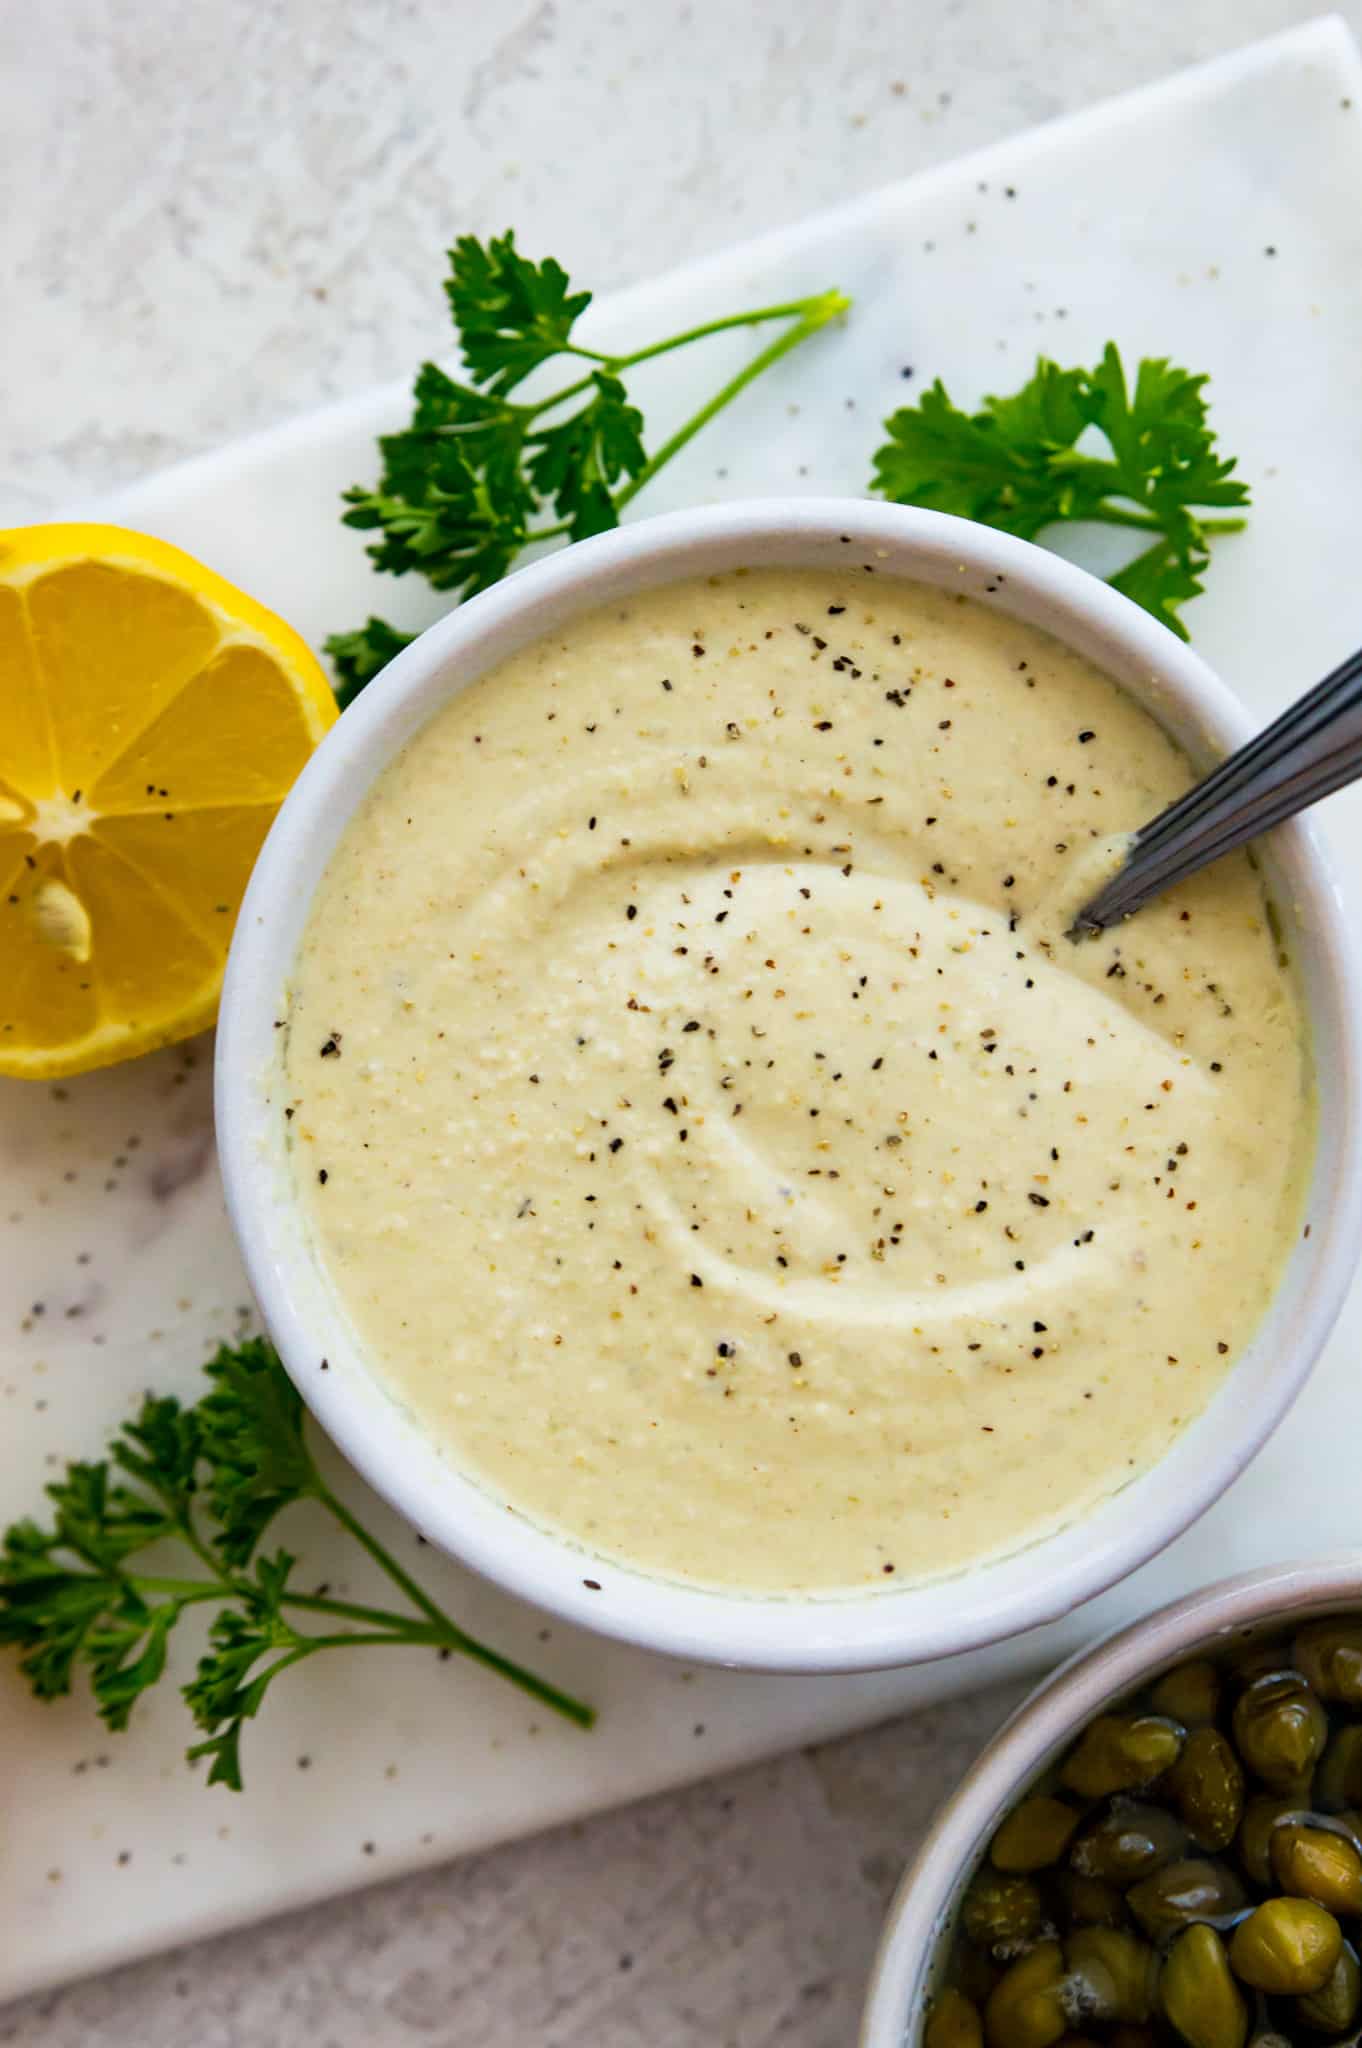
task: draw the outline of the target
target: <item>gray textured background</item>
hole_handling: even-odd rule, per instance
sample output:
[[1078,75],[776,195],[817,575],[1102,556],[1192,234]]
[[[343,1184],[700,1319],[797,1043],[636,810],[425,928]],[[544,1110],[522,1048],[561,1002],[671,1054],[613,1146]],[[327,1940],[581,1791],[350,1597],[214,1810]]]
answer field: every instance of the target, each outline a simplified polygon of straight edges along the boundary
[[[39,9],[0,8],[0,370],[0,518],[19,522],[352,388],[403,374],[442,342],[441,252],[455,233],[515,227],[532,253],[555,252],[594,287],[623,283],[1319,13],[1300,0],[846,0],[282,0],[45,0]],[[1011,1702],[996,1693],[40,1999],[0,2015],[0,2040],[42,2048],[551,2048],[847,2047],[888,1890],[934,1806]],[[1338,10],[1362,33],[1362,0]]]

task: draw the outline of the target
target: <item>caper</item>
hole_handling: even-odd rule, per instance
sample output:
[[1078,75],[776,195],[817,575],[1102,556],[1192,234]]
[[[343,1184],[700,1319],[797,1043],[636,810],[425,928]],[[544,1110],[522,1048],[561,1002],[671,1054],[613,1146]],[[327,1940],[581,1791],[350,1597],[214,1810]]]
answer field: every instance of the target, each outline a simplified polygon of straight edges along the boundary
[[1152,1783],[1175,1763],[1183,1744],[1183,1729],[1165,1716],[1146,1714],[1103,1715],[1089,1725],[1059,1771],[1062,1784],[1085,1798],[1094,1800]]
[[1322,1698],[1352,1705],[1362,1704],[1362,1624],[1354,1619],[1339,1618],[1308,1623],[1297,1635],[1292,1646],[1292,1661]]
[[1305,1623],[1290,1640],[1263,1631],[1170,1670],[1078,1731],[1056,1769],[1003,1816],[963,1898],[946,1989],[928,2003],[916,2035],[919,2048],[1299,2048],[1313,2039],[1324,2048],[1362,2048],[1362,1937],[1349,1944],[1343,1929],[1362,1930],[1362,1601],[1356,1614]]
[[1225,1947],[1219,1935],[1207,1925],[1194,1925],[1180,1934],[1168,1952],[1160,1983],[1161,2004],[1168,2019],[1190,2048],[1244,2048],[1249,2022],[1248,2006],[1232,1975]]
[[957,1989],[947,1987],[933,2002],[925,2027],[925,2048],[983,2048],[983,2024],[979,2011],[973,2002]]
[[1080,1874],[1102,1878],[1121,1887],[1129,1884],[1184,1854],[1187,1834],[1179,1821],[1164,1809],[1146,1803],[1117,1803],[1075,1841],[1070,1853],[1070,1866]]
[[1362,1804],[1362,1725],[1353,1725],[1338,1730],[1327,1745],[1316,1775],[1313,1803],[1319,1811],[1332,1813]]
[[1168,1671],[1153,1687],[1150,1694],[1151,1704],[1157,1712],[1178,1722],[1189,1729],[1214,1722],[1217,1716],[1221,1692],[1221,1678],[1216,1666],[1208,1660],[1195,1660]]
[[1354,1844],[1343,1835],[1295,1821],[1275,1828],[1269,1841],[1272,1871],[1285,1893],[1314,1900],[1333,1913],[1362,1914],[1362,1858]]
[[1049,1881],[1054,1897],[1056,1909],[1064,1924],[1074,1927],[1085,1925],[1122,1926],[1127,1918],[1121,1892],[1107,1881],[1067,1869],[1054,1872]]
[[1159,1966],[1153,1949],[1130,1930],[1090,1926],[1074,1931],[1066,1945],[1068,1972],[1064,1986],[1071,2010],[1081,2019],[1141,2023],[1151,2015]]
[[1051,1940],[1041,1942],[1006,1971],[989,1998],[983,2021],[989,2048],[1051,2048],[1066,2031],[1067,2021],[1061,1997],[1063,1960],[1059,1942]]
[[1074,1807],[1056,1797],[1041,1794],[1026,1799],[1008,1815],[995,1833],[990,1850],[991,1861],[998,1870],[1008,1873],[1029,1873],[1057,1863],[1063,1855],[1081,1817]]
[[1255,1796],[1247,1801],[1236,1844],[1239,1860],[1250,1880],[1261,1887],[1267,1887],[1272,1881],[1271,1856],[1271,1838],[1277,1827],[1289,1820],[1308,1818],[1309,1797],[1301,1798],[1293,1794],[1281,1796],[1266,1794]]
[[970,1939],[981,1946],[1008,1949],[1025,1940],[1040,1927],[1042,1916],[1042,1901],[1036,1887],[1027,1877],[982,1870],[975,1878],[966,1894],[962,1910],[964,1928]]
[[1233,1840],[1243,1814],[1245,1789],[1243,1771],[1226,1737],[1213,1727],[1199,1725],[1190,1732],[1179,1759],[1167,1776],[1167,1787],[1194,1842],[1205,1850],[1221,1850]]
[[1236,1927],[1230,1946],[1231,1967],[1242,1982],[1270,1995],[1297,1996],[1319,1991],[1330,1978],[1342,1947],[1342,1931],[1333,1916],[1313,1900],[1277,1896],[1266,1901]]
[[1302,2023],[1313,2030],[1330,2034],[1342,2034],[1353,2025],[1362,2004],[1362,1976],[1355,1951],[1345,1942],[1330,1978],[1319,1991],[1296,2000],[1296,2011]]
[[1159,1941],[1196,1922],[1225,1923],[1241,1912],[1247,1901],[1244,1887],[1234,1872],[1226,1866],[1203,1858],[1174,1863],[1137,1884],[1127,1896],[1127,1905],[1146,1934]]
[[1274,1789],[1287,1790],[1312,1770],[1324,1748],[1329,1728],[1323,1707],[1298,1672],[1279,1670],[1256,1679],[1244,1690],[1236,1704],[1233,1719],[1234,1739],[1241,1758],[1263,1782]]

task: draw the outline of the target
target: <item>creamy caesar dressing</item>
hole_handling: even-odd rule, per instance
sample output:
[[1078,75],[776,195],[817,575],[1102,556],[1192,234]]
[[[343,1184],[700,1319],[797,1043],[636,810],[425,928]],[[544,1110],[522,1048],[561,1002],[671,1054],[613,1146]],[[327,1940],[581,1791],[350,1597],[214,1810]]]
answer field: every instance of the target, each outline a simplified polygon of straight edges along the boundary
[[1297,1229],[1315,1119],[1303,1018],[1250,861],[1234,855],[1100,940],[1073,946],[1064,928],[1130,831],[1191,782],[1188,760],[1130,696],[1054,640],[972,602],[857,569],[840,576],[761,571],[675,585],[592,614],[525,651],[451,702],[386,770],[346,831],[318,892],[291,994],[286,1044],[289,1143],[320,1259],[377,1372],[456,1462],[514,1509],[601,1552],[663,1575],[749,1590],[829,1589],[937,1575],[1042,1536],[1150,1465],[1203,1406],[1255,1329]]

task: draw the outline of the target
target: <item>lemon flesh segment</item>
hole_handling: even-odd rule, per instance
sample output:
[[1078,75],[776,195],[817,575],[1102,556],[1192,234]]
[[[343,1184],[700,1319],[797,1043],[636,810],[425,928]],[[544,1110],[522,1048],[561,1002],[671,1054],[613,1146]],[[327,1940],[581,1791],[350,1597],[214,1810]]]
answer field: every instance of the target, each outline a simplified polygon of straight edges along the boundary
[[0,583],[0,788],[8,799],[6,810],[24,789],[35,789],[51,783],[56,775],[44,697],[40,684],[36,659],[20,593]]
[[0,533],[0,1073],[46,1079],[127,1058],[187,1036],[212,1022],[233,924],[251,867],[279,804],[337,711],[327,679],[303,641],[286,624],[188,555],[146,536],[110,527],[48,526]]

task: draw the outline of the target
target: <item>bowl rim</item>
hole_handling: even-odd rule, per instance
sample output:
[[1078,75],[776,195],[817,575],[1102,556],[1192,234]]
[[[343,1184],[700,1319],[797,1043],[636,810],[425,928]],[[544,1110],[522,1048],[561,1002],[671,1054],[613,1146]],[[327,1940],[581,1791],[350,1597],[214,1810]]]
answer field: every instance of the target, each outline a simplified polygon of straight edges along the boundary
[[[1038,625],[1093,657],[1192,744],[1229,748],[1250,735],[1255,722],[1202,660],[1151,616],[1074,564],[1006,534],[940,513],[855,499],[751,500],[635,522],[530,565],[452,612],[401,653],[323,740],[279,811],[257,860],[237,922],[223,988],[215,1067],[216,1132],[228,1209],[265,1322],[296,1385],[332,1439],[368,1482],[431,1541],[509,1591],[579,1626],[672,1655],[752,1669],[822,1671],[882,1668],[957,1654],[1055,1619],[1149,1560],[1228,1487],[1276,1426],[1307,1377],[1343,1301],[1361,1232],[1362,1000],[1338,890],[1310,826],[1298,819],[1276,830],[1267,855],[1279,898],[1298,929],[1313,1037],[1329,1051],[1319,1070],[1319,1138],[1309,1197],[1313,1236],[1293,1249],[1266,1325],[1235,1366],[1236,1399],[1221,1390],[1155,1466],[1075,1522],[1020,1551],[947,1578],[834,1595],[766,1596],[680,1584],[598,1556],[508,1508],[446,1460],[370,1372],[316,1271],[281,1165],[283,1121],[272,1104],[277,1018],[313,893],[342,829],[388,759],[454,694],[520,646],[606,600],[722,567],[845,565],[849,545],[883,573],[947,584]],[[1269,1366],[1269,1324],[1287,1294],[1293,1301]]]
[[1362,1555],[1361,1551],[1258,1568],[1201,1588],[1077,1651],[1026,1697],[984,1748],[936,1816],[895,1892],[876,1954],[858,2036],[859,2048],[907,2048],[939,1940],[948,1928],[961,1888],[995,1825],[1021,1792],[1089,1719],[1165,1668],[1235,1632],[1295,1615],[1362,1607]]

